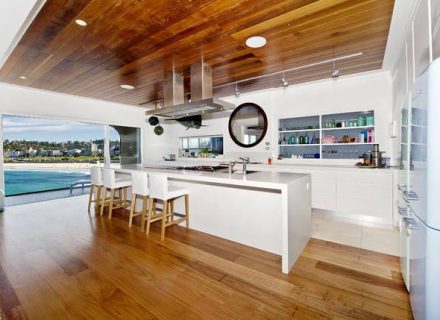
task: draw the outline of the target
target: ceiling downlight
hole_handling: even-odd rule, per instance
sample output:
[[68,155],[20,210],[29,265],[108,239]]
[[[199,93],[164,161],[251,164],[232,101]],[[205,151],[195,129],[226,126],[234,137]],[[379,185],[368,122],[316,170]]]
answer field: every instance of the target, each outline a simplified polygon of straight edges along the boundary
[[82,27],[86,27],[88,25],[86,21],[80,19],[76,19],[75,22],[76,24]]
[[267,42],[265,38],[261,36],[255,36],[248,38],[246,41],[246,45],[251,48],[260,48],[266,45]]
[[127,90],[131,90],[135,89],[135,87],[131,85],[127,84],[123,84],[119,86],[122,87],[120,88]]

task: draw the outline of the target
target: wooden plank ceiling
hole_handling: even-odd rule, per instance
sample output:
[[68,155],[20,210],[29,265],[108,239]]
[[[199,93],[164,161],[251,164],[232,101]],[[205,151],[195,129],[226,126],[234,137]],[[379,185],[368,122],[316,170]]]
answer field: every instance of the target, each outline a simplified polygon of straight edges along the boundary
[[[283,70],[362,51],[363,55],[336,64],[342,70],[341,74],[348,74],[381,68],[393,9],[394,0],[173,0],[48,0],[0,71],[0,81],[71,94],[136,105],[162,97],[162,84],[164,70],[174,67],[186,74],[186,87],[189,92],[189,66],[202,58],[212,66],[214,86]],[[331,63],[285,74],[291,84],[331,77]],[[279,76],[265,78],[240,84],[240,92],[282,85]],[[244,44],[247,38],[256,35],[265,36],[268,45],[258,49],[249,48]],[[232,85],[215,89],[215,96],[232,95],[236,87]],[[135,86],[134,90],[128,91],[120,88],[121,83]],[[81,19],[88,23],[88,27],[79,27],[74,20]]]

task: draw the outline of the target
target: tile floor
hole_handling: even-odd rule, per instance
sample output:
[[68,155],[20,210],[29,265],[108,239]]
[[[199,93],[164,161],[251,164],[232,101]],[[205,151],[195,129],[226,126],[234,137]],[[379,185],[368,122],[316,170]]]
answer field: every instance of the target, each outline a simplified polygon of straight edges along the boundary
[[319,212],[319,213],[314,212],[312,215],[312,237],[323,240],[330,241],[351,246],[375,251],[392,255],[399,256],[400,252],[399,245],[400,245],[399,232],[396,228],[392,228],[387,226],[342,218],[329,214]]

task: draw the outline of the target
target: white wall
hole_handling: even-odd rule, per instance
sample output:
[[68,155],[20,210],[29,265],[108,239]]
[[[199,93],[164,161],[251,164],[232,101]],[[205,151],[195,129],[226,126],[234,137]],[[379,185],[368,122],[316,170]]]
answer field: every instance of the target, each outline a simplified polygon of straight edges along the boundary
[[[146,152],[144,152],[144,161],[151,161],[159,160],[168,153],[177,153],[179,137],[186,136],[224,134],[224,144],[225,158],[235,159],[240,155],[246,155],[255,160],[260,160],[272,155],[277,155],[278,125],[278,119],[282,118],[325,113],[357,111],[374,109],[376,120],[376,136],[381,148],[393,157],[392,145],[388,135],[388,125],[392,118],[392,94],[391,79],[388,72],[372,72],[353,76],[341,77],[336,80],[330,79],[313,82],[286,88],[270,89],[257,92],[243,94],[238,98],[232,96],[223,99],[238,105],[244,102],[253,102],[263,107],[266,112],[269,122],[267,134],[263,142],[253,148],[242,148],[234,144],[228,134],[228,118],[231,113],[214,114],[214,118],[208,118],[202,123],[207,126],[198,130],[194,129],[187,130],[174,122],[164,122],[165,134],[159,138],[151,135],[144,137]],[[270,143],[269,148],[265,143]]]
[[6,114],[36,116],[45,118],[60,119],[88,122],[114,124],[130,126],[141,126],[144,122],[144,110],[138,107],[70,95],[12,85],[0,83],[0,113]]

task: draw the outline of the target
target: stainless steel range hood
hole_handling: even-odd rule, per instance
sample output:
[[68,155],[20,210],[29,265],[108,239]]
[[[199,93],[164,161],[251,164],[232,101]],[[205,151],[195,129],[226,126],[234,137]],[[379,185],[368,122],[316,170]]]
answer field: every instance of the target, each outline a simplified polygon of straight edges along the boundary
[[213,98],[212,81],[212,72],[210,67],[204,63],[202,62],[191,65],[191,102],[184,102],[184,93],[183,78],[181,74],[175,72],[174,70],[165,74],[164,89],[164,107],[146,111],[146,115],[153,115],[174,118],[217,112],[234,109],[234,104],[219,99]]

